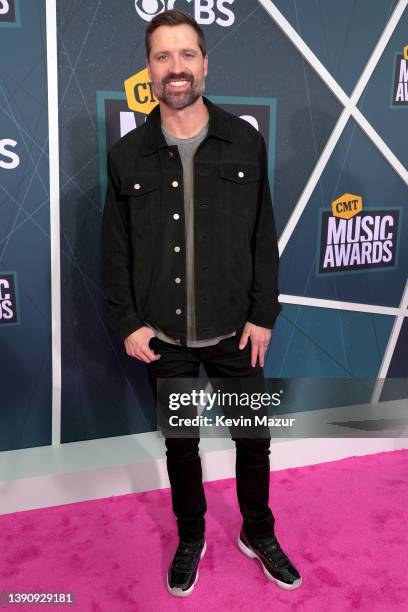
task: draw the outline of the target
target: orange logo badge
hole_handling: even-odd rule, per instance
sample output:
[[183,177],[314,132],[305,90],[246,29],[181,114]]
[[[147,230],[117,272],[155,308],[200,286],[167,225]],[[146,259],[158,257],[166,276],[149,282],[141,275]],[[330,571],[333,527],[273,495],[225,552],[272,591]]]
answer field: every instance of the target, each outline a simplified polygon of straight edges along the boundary
[[332,202],[332,214],[336,217],[345,219],[349,219],[356,215],[362,211],[362,197],[360,196],[346,193]]
[[154,95],[153,91],[152,84],[149,78],[147,68],[146,68],[125,80],[124,85],[127,102],[129,109],[140,112],[140,113],[149,114],[158,103],[158,101]]

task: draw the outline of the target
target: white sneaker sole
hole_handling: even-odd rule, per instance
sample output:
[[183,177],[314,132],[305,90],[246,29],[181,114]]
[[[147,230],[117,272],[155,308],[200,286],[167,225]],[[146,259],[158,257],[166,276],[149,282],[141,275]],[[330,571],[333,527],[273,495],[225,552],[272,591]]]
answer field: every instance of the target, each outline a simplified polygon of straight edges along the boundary
[[274,582],[281,588],[285,590],[293,590],[301,586],[302,582],[302,578],[296,581],[292,584],[288,584],[283,582],[272,576],[264,566],[260,558],[253,550],[249,548],[244,544],[239,535],[237,541],[239,549],[247,556],[252,559],[258,559],[264,572],[268,579]]
[[[168,580],[168,573],[166,580],[167,584],[167,588],[170,594],[177,597],[186,597],[190,595],[193,591],[196,583],[197,583],[199,575],[199,570],[197,569],[196,577],[193,584],[187,590],[183,590],[178,587],[170,587]],[[200,560],[203,558],[206,552],[207,548],[206,540],[205,539],[203,548],[200,556]]]

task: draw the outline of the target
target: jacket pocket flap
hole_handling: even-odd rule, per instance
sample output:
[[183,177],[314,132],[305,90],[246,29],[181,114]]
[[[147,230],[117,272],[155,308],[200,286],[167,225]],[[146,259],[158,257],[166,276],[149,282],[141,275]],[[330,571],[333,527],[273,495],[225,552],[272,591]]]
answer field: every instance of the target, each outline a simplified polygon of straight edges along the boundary
[[220,169],[220,173],[221,177],[237,183],[246,183],[259,180],[259,168],[258,164],[249,162],[222,162]]
[[141,173],[139,174],[125,177],[122,181],[121,186],[121,194],[135,197],[140,196],[160,188],[160,175],[157,173]]

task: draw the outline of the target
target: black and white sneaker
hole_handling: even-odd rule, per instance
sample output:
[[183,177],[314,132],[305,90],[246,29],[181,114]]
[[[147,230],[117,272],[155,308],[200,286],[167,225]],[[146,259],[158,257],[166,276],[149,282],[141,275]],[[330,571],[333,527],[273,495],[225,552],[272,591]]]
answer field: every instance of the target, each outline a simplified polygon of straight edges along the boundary
[[243,526],[238,539],[238,546],[243,553],[251,558],[257,558],[260,562],[266,576],[280,587],[287,590],[291,590],[299,587],[302,583],[302,579],[297,569],[295,568],[281,548],[277,538],[272,536],[260,539],[260,538],[250,540],[246,537]]
[[190,595],[192,592],[198,579],[198,566],[206,551],[206,540],[203,538],[196,542],[187,542],[180,540],[173,560],[168,571],[167,578],[167,587],[169,592],[174,596],[183,597]]

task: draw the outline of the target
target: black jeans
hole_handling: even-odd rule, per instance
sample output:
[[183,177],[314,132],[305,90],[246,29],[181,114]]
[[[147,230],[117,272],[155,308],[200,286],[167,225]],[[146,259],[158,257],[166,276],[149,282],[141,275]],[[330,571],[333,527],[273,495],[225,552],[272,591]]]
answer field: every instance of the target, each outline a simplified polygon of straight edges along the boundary
[[[263,369],[258,362],[254,369],[251,365],[251,343],[249,339],[245,348],[241,350],[238,347],[243,328],[241,327],[235,336],[223,340],[213,346],[197,348],[169,344],[155,337],[149,342],[153,351],[161,354],[161,358],[147,365],[148,376],[156,402],[157,394],[156,384],[157,378],[177,377],[197,379],[201,361],[211,382],[212,378],[249,377],[258,377],[263,379]],[[165,442],[166,446],[167,468],[171,487],[173,511],[177,519],[178,533],[183,540],[190,541],[198,539],[204,534],[205,526],[204,515],[207,509],[202,479],[202,470],[199,452],[199,438],[174,438],[166,437]],[[232,438],[236,445],[236,476],[237,496],[246,534],[250,537],[273,535],[275,519],[269,506],[270,436],[259,438]]]

